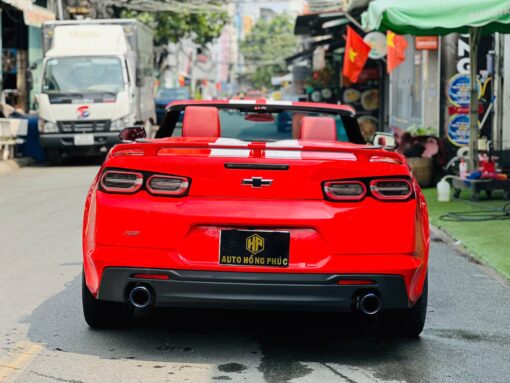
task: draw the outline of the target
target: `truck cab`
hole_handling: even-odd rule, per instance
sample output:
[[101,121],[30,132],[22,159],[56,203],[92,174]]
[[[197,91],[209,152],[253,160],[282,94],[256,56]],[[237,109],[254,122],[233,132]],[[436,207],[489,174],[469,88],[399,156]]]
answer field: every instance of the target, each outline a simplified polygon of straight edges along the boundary
[[113,146],[120,142],[118,135],[121,130],[129,126],[143,126],[148,130],[155,120],[152,69],[153,58],[152,39],[152,31],[135,20],[93,20],[91,21],[63,21],[46,23],[44,27],[45,49],[41,90],[38,96],[39,126],[40,142],[50,163],[59,164],[64,157],[105,154]]

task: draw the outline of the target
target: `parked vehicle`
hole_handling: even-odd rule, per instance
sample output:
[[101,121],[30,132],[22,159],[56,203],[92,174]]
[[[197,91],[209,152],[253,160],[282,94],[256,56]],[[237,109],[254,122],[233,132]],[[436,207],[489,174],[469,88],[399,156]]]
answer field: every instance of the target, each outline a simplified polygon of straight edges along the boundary
[[114,20],[79,20],[46,22],[43,27],[44,35],[44,52],[42,87],[38,99],[40,141],[50,163],[59,163],[64,156],[106,153],[111,147],[119,142],[118,133],[126,127],[136,125],[148,128],[156,121],[153,91],[153,34],[151,30],[136,20],[124,19]]
[[[172,103],[155,139],[143,139],[143,130],[129,129],[122,131],[123,138],[134,142],[118,145],[111,151],[90,188],[85,208],[83,238],[84,250],[83,306],[86,322],[94,328],[121,325],[131,318],[133,309],[151,306],[183,306],[303,310],[354,311],[381,318],[378,322],[404,335],[417,336],[422,330],[426,315],[429,230],[425,199],[403,156],[390,150],[392,136],[376,135],[374,146],[364,143],[353,109],[348,106],[316,103],[235,101],[182,101]],[[291,139],[291,132],[277,132],[279,113],[297,114],[302,117],[298,139]],[[178,121],[184,113],[182,127]]]
[[157,118],[157,122],[159,125],[162,121],[166,113],[166,107],[170,102],[178,100],[185,100],[190,99],[190,93],[188,88],[183,87],[179,88],[160,88],[157,93],[155,101]]

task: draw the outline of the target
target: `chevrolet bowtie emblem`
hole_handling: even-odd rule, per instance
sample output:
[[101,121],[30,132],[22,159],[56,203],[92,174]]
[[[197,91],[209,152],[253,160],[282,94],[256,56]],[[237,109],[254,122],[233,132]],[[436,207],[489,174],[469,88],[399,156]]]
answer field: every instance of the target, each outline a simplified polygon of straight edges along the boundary
[[253,177],[250,179],[243,179],[242,181],[242,185],[249,185],[253,188],[260,188],[263,186],[269,186],[272,184],[273,180],[269,179],[264,179],[261,177]]

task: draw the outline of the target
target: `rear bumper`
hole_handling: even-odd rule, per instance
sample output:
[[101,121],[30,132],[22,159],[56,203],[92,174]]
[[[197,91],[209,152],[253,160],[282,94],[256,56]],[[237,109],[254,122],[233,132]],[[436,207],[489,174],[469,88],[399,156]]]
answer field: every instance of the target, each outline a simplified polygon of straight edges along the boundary
[[[274,273],[225,272],[111,267],[104,270],[98,293],[98,299],[107,301],[126,302],[130,290],[140,283],[150,288],[155,296],[153,304],[158,307],[198,307],[272,309],[322,311],[353,311],[355,298],[362,293],[374,292],[380,296],[383,309],[401,309],[410,307],[404,280],[401,276],[393,275],[302,274]],[[370,285],[339,285],[338,280],[369,279],[376,283]],[[162,280],[135,278],[134,274],[154,273],[168,275],[169,280]]]
[[62,151],[79,153],[94,152],[99,153],[101,148],[104,147],[110,148],[119,143],[120,143],[119,132],[92,133],[94,136],[94,145],[78,146],[74,145],[74,133],[62,133],[40,134],[40,142],[42,147],[46,149],[58,149]]

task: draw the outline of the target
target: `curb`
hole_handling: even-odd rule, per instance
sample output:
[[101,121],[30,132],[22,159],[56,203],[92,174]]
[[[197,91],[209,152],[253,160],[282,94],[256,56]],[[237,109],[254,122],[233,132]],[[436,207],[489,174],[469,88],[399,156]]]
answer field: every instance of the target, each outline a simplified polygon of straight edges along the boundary
[[28,166],[29,166],[35,163],[34,159],[30,157],[23,157],[14,159],[6,160],[0,160],[0,176],[18,170],[23,167]]
[[485,263],[480,259],[474,255],[466,248],[462,245],[461,241],[457,240],[449,235],[447,232],[437,227],[430,224],[431,240],[434,241],[434,237],[436,237],[440,240],[437,242],[443,242],[454,249],[459,255],[465,258],[470,262],[479,265],[485,273],[492,277],[496,279],[503,285],[506,287],[510,287],[510,279],[500,273],[495,269],[491,266]]

